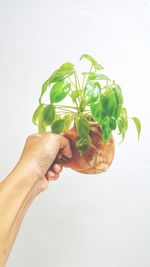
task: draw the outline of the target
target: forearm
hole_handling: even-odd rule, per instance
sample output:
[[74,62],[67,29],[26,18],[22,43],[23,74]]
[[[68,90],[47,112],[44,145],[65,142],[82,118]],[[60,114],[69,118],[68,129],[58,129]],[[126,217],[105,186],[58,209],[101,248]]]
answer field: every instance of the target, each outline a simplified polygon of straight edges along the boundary
[[37,182],[35,178],[31,176],[30,170],[24,168],[23,164],[18,164],[8,177],[0,184],[0,267],[4,267],[12,246],[18,232],[21,223],[26,212],[33,200],[37,194],[35,185]]

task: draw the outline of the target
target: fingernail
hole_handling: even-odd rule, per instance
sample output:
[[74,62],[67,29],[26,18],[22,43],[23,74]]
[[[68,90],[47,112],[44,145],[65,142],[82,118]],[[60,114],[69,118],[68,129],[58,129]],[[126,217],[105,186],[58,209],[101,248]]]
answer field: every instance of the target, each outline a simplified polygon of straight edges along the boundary
[[55,176],[54,172],[50,172],[50,176],[53,177]]
[[55,172],[58,173],[60,172],[61,168],[58,166],[55,167]]

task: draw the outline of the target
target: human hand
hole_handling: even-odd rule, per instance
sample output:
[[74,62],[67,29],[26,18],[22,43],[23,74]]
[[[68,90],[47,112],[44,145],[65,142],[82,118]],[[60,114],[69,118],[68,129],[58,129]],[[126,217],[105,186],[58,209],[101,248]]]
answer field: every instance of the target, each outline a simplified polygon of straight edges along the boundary
[[61,159],[62,155],[63,156],[70,158],[72,157],[72,154],[70,146],[69,141],[68,139],[62,136],[57,134],[53,134],[49,132],[45,132],[47,133],[39,134],[34,134],[28,137],[25,144],[19,163],[22,164],[28,169],[36,181],[40,181],[40,191],[42,191],[46,189],[48,185],[48,181],[57,179],[59,176],[59,174],[62,169],[62,165],[59,163],[57,163],[57,160]]

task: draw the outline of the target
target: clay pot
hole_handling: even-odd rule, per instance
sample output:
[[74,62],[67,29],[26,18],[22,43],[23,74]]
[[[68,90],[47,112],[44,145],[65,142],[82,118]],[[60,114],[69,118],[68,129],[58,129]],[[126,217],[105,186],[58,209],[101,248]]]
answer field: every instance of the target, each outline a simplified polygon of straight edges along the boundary
[[70,140],[71,150],[72,148],[73,158],[69,159],[62,158],[61,162],[65,168],[66,167],[67,167],[72,169],[78,172],[88,174],[94,174],[103,172],[107,170],[113,161],[115,149],[113,136],[111,136],[110,141],[106,143],[105,144],[102,140],[102,134],[99,126],[91,126],[90,129],[89,133],[91,138],[92,143],[90,148],[85,152],[83,156],[80,156],[79,152],[78,152],[75,144],[76,142],[77,136],[77,132],[76,128],[73,128],[69,130],[65,133],[65,137],[66,137]]

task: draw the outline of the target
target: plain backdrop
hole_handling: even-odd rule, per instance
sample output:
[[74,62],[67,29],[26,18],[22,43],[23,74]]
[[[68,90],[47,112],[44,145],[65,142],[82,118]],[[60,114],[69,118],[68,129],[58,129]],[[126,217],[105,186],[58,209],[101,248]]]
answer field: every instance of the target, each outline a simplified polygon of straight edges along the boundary
[[0,137],[0,167],[1,179],[7,175],[18,160],[27,136],[37,131],[31,120],[33,112],[36,107],[42,84],[59,65],[67,61],[77,64],[82,53],[89,53],[105,66],[104,72],[117,81],[122,87],[126,106],[130,117],[137,115],[142,120],[142,132],[139,144],[137,138],[135,127],[130,121],[125,141],[119,146],[120,139],[116,134],[116,152],[114,161],[108,172],[100,175],[84,175],[65,169],[58,181],[51,183],[47,191],[38,196],[27,213],[14,246],[8,262],[8,267],[44,266],[63,267],[150,267],[150,162],[149,158],[150,146],[149,142],[150,120],[150,0],[128,0],[124,1],[114,0],[30,0],[0,0]]

